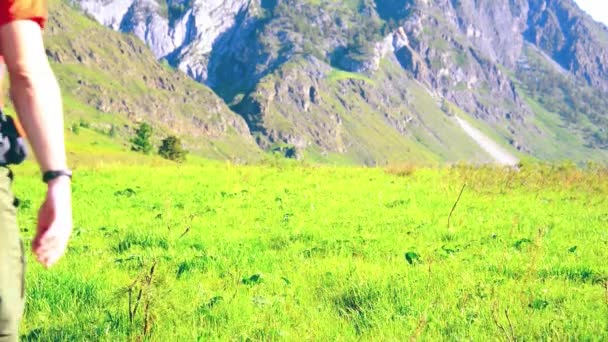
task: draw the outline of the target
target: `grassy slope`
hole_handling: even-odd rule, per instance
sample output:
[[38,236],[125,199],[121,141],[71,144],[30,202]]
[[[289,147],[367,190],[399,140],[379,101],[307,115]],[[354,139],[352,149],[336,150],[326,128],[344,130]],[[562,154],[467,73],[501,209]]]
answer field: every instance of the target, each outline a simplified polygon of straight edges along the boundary
[[134,122],[143,121],[151,123],[157,131],[157,140],[168,134],[177,134],[181,136],[189,149],[198,154],[213,158],[247,160],[260,159],[261,153],[248,134],[244,121],[229,110],[221,100],[207,88],[191,80],[183,74],[158,63],[145,46],[136,38],[111,31],[72,9],[62,1],[57,0],[50,3],[51,18],[46,33],[47,52],[51,58],[53,66],[62,88],[68,126],[75,122],[85,121],[98,131],[108,131],[113,124],[117,128],[118,140],[126,141],[131,134]]
[[[588,161],[605,161],[608,156],[608,151],[589,147],[589,140],[584,138],[583,130],[593,125],[586,116],[588,114],[579,112],[579,120],[576,124],[567,122],[564,118],[543,106],[539,101],[539,97],[548,102],[555,104],[567,102],[556,89],[548,89],[534,97],[529,90],[529,86],[516,79],[516,75],[511,75],[519,92],[524,98],[529,107],[535,115],[532,119],[532,123],[538,127],[545,134],[538,134],[538,132],[530,132],[527,137],[530,145],[534,150],[534,154],[540,159],[547,160],[571,160],[579,162]],[[537,70],[532,70],[531,75],[541,74],[554,75],[553,77],[567,79],[556,68],[553,62],[549,61],[534,48],[526,45],[524,51],[531,67]],[[577,96],[575,93],[570,96]]]
[[[530,136],[537,150],[537,158],[545,160],[571,160],[579,162],[588,161],[605,162],[608,155],[608,151],[586,147],[587,142],[570,127],[570,129],[559,115],[548,111],[531,98],[525,98],[531,108],[535,114],[534,122],[544,131],[549,133],[544,136]],[[568,145],[568,149],[563,147]]]
[[[378,164],[408,162],[421,163],[454,162],[463,160],[484,162],[492,160],[458,126],[455,122],[441,111],[439,102],[418,83],[414,81],[393,60],[384,60],[381,70],[370,77],[361,74],[332,70],[322,79],[311,79],[304,73],[312,67],[305,61],[297,61],[286,64],[276,73],[268,76],[261,81],[255,93],[261,103],[268,103],[264,115],[264,123],[268,127],[304,137],[313,142],[318,134],[327,134],[326,127],[331,124],[329,117],[336,115],[342,120],[339,133],[329,133],[327,138],[345,147],[346,153],[323,153],[315,146],[308,148],[305,155],[312,160],[334,163]],[[281,82],[288,82],[294,89],[305,88],[314,85],[319,93],[317,103],[311,103],[307,113],[301,113],[290,98],[297,90],[281,91]],[[393,120],[402,122],[413,117],[403,133],[396,129],[385,114]]]
[[[408,340],[412,335],[427,340],[447,339],[490,340],[506,334],[517,340],[608,339],[607,312],[604,284],[608,280],[605,200],[608,190],[605,173],[584,173],[568,168],[537,168],[526,166],[519,173],[489,169],[414,170],[414,175],[399,178],[380,169],[276,166],[235,166],[213,162],[179,167],[156,159],[120,162],[108,157],[112,164],[84,163],[74,180],[75,230],[68,257],[49,272],[31,262],[28,268],[26,317],[21,329],[25,340],[138,340],[143,334],[146,311],[151,341],[251,339],[256,340],[369,340]],[[36,211],[43,191],[32,163],[17,168],[15,190],[24,203],[19,218],[26,242],[31,238]],[[143,290],[142,301],[132,323],[129,319],[128,288],[134,284],[135,295],[155,261],[153,281]],[[446,227],[447,215],[463,182],[469,184],[453,216],[451,227]]]
[[[388,115],[396,115],[400,110],[414,118],[413,125],[407,130],[406,137],[414,141],[418,149],[426,150],[436,156],[436,160],[449,162],[464,161],[491,161],[488,155],[483,151],[463,132],[459,126],[440,109],[440,102],[419,83],[412,80],[393,60],[389,59],[382,62],[380,71],[375,76],[378,83],[396,77],[398,84],[409,92],[409,103],[397,102],[401,108]],[[381,93],[383,89],[382,84],[374,90]]]
[[418,118],[422,124],[421,126],[416,126],[413,132],[416,140],[421,144],[439,156],[441,160],[452,162],[460,161],[479,162],[490,162],[491,158],[482,150],[478,147],[472,139],[465,134],[459,126],[440,109],[436,99],[431,96],[423,86],[417,83],[410,81],[408,87],[413,93],[414,99],[413,108],[418,114]]

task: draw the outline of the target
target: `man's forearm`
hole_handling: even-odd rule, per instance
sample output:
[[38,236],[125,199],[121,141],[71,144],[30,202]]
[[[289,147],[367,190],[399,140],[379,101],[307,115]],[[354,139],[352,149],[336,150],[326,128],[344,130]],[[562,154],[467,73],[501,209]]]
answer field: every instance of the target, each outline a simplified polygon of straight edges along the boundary
[[59,86],[49,66],[45,63],[46,65],[38,67],[36,71],[31,74],[11,75],[11,95],[21,122],[42,171],[63,169],[67,168],[64,138],[64,124]]

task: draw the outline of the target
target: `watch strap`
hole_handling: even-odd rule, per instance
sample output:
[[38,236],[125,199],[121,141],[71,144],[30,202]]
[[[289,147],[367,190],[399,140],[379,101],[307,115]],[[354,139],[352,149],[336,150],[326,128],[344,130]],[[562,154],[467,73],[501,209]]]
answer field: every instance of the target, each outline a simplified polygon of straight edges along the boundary
[[43,175],[42,179],[44,183],[47,183],[54,179],[58,178],[59,177],[66,176],[70,178],[71,180],[72,176],[72,172],[73,171],[65,169],[67,170],[50,170],[43,173]]

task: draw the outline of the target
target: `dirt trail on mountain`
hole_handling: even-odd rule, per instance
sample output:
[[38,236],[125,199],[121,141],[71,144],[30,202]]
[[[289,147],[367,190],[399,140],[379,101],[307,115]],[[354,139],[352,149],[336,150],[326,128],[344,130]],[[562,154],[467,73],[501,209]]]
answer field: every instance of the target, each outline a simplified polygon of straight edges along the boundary
[[512,166],[516,165],[519,161],[518,159],[503,148],[486,135],[465,121],[456,116],[455,118],[465,133],[471,137],[481,148],[494,158],[496,162],[502,165],[508,166]]

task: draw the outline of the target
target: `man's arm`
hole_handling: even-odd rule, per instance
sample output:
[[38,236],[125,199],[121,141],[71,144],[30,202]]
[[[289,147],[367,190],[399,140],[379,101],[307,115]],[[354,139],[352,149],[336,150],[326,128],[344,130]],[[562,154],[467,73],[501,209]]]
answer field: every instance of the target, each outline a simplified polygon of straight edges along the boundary
[[[42,171],[67,169],[67,163],[64,139],[64,125],[60,92],[59,87],[46,57],[40,25],[31,20],[18,20],[0,27],[1,50],[10,75],[10,93],[20,120],[26,132],[34,153]],[[71,196],[70,181],[69,177],[59,177],[49,182],[46,199],[40,210],[38,220],[38,231],[32,247],[40,262],[47,267],[52,266],[64,254],[72,228]]]

